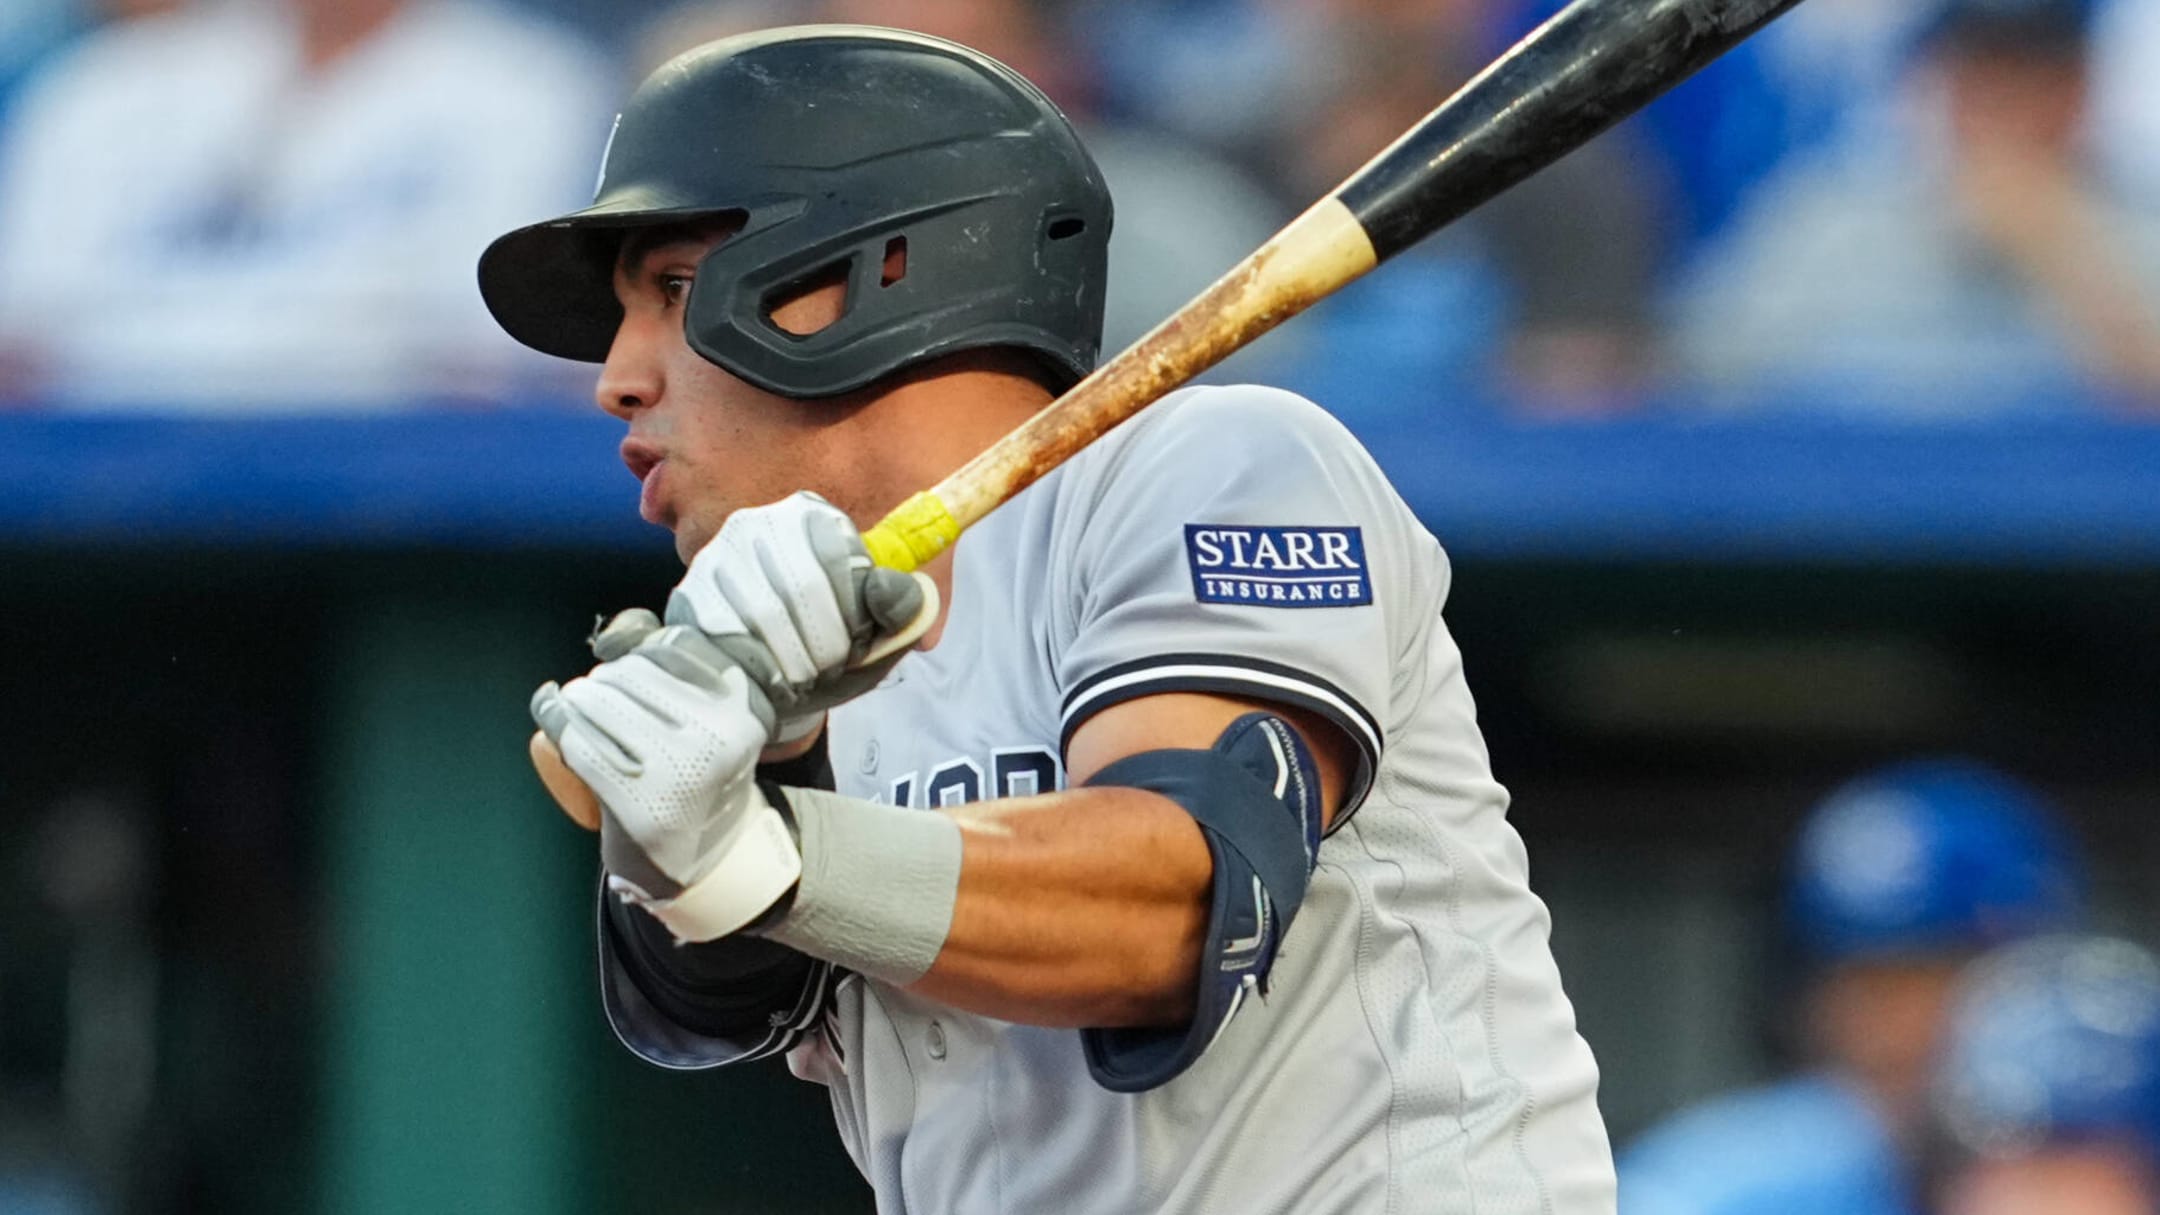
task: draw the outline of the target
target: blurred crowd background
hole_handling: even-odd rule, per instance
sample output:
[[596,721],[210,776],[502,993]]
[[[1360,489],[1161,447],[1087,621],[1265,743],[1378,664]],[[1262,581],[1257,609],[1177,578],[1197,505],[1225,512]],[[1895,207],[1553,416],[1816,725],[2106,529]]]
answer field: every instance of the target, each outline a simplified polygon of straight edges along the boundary
[[[872,21],[924,29],[987,48],[1038,80],[1085,127],[1117,195],[1112,348],[1159,320],[1556,7],[1551,0],[943,0],[528,0],[11,0],[0,27],[0,398],[27,408],[135,408],[213,413],[413,407],[579,395],[579,378],[521,356],[488,322],[470,286],[472,253],[490,234],[578,201],[625,86],[673,52],[718,33],[798,20]],[[1945,21],[1929,1],[1813,0],[1672,99],[1324,307],[1240,365],[1319,397],[1350,417],[1499,409],[1541,418],[1660,411],[1800,410],[1854,416],[1971,417],[2040,409],[2151,418],[2160,386],[2160,9],[2148,0],[2061,0],[1973,6]]]
[[[662,597],[674,574],[661,539],[631,540],[634,487],[610,462],[614,435],[589,409],[592,372],[511,345],[481,307],[473,263],[492,235],[585,202],[617,103],[652,66],[708,37],[803,20],[904,25],[980,46],[1037,80],[1080,124],[1116,195],[1109,347],[1139,336],[1559,6],[1545,0],[5,0],[0,3],[0,612],[11,657],[0,757],[0,1214],[866,1211],[817,1093],[773,1069],[681,1077],[635,1067],[605,1039],[588,973],[590,846],[551,817],[523,765],[525,693],[576,666],[591,614]],[[1458,560],[1451,617],[1584,1027],[1624,1172],[1622,1215],[2112,1215],[2160,1211],[2160,848],[2160,427],[2160,0],[1813,0],[1624,126],[1234,358],[1220,373],[1303,390],[1364,435]]]

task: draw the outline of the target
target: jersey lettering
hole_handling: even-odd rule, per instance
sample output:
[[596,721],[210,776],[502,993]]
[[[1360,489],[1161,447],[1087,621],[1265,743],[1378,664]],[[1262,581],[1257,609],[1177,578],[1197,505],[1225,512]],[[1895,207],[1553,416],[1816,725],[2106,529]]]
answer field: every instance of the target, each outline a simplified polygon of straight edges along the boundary
[[1061,765],[1054,751],[1039,745],[992,749],[990,777],[986,785],[983,766],[968,757],[954,757],[932,766],[928,780],[918,785],[918,774],[912,771],[896,778],[874,799],[896,806],[916,806],[915,793],[921,787],[924,806],[941,808],[977,802],[986,796],[1002,798],[1033,796],[1057,791],[1063,785]]
[[983,769],[971,760],[960,758],[946,762],[933,769],[925,787],[927,800],[933,807],[947,807],[971,803],[981,800],[983,787]]
[[993,752],[993,786],[1001,797],[1008,798],[1034,796],[1055,791],[1060,785],[1058,760],[1052,752],[1043,747],[1004,748]]

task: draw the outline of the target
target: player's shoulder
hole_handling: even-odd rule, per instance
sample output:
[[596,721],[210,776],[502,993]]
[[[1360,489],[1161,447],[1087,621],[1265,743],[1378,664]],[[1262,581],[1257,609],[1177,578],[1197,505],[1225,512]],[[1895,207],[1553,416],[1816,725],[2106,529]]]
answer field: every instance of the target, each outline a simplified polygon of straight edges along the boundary
[[1618,1159],[1624,1208],[1646,1212],[1747,1212],[1776,1209],[1778,1204],[1816,1193],[1864,1193],[1891,1180],[1892,1156],[1879,1123],[1855,1093],[1830,1079],[1810,1076],[1725,1095],[1691,1107],[1640,1136]]
[[1188,387],[1163,398],[1082,454],[1083,477],[1107,482],[1132,473],[1158,480],[1168,473],[1219,481],[1242,474],[1295,478],[1324,470],[1338,477],[1352,471],[1358,479],[1381,480],[1379,471],[1358,441],[1338,420],[1307,399],[1291,391],[1255,384]]
[[1126,549],[1134,534],[1160,535],[1165,520],[1193,524],[1233,522],[1232,515],[1254,524],[1364,527],[1366,540],[1421,535],[1422,529],[1373,459],[1338,420],[1296,393],[1257,384],[1191,387],[1165,397],[1079,454],[1061,470],[1053,502],[1052,546],[1073,555],[1092,545],[1112,552]]
[[1256,383],[1193,386],[1169,395],[1142,414],[1143,429],[1154,432],[1158,442],[1184,440],[1228,444],[1294,441],[1323,446],[1357,446],[1357,441],[1338,420],[1310,400],[1289,390]]

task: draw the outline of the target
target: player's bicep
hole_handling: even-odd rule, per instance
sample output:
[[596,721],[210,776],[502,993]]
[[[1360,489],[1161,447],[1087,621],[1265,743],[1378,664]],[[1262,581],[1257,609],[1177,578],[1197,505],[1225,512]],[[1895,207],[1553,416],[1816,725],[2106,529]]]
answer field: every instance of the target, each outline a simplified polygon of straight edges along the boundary
[[1305,743],[1318,773],[1324,823],[1331,827],[1342,804],[1358,760],[1358,749],[1341,730],[1316,714],[1280,703],[1209,694],[1173,692],[1140,697],[1114,704],[1090,716],[1075,729],[1066,747],[1066,766],[1071,785],[1080,786],[1108,765],[1130,756],[1163,749],[1208,749],[1238,717],[1256,711],[1274,714],[1290,725]]

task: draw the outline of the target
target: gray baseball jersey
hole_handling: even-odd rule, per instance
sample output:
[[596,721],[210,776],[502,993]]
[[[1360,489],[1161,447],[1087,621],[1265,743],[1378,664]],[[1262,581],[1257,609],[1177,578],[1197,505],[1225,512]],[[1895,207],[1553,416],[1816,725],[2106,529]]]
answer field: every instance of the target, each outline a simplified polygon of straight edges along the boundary
[[1595,1102],[1597,1074],[1549,954],[1547,912],[1528,887],[1525,856],[1491,772],[1457,651],[1439,616],[1450,574],[1444,555],[1356,441],[1326,413],[1292,394],[1246,386],[1190,389],[1163,400],[977,524],[957,546],[948,626],[936,648],[907,657],[883,686],[832,714],[828,742],[839,792],[924,808],[1060,788],[1064,743],[1087,717],[1130,698],[1196,690],[1297,706],[1333,723],[1357,748],[1359,769],[1261,998],[1245,1000],[1198,1063],[1163,1086],[1137,1094],[1112,1093],[1091,1080],[1076,1031],[1017,1025],[940,1006],[903,990],[820,966],[813,989],[758,1050],[723,1047],[660,1021],[613,965],[603,965],[603,993],[618,1034],[639,1054],[669,1067],[709,1066],[786,1048],[794,1073],[829,1086],[841,1134],[885,1213],[1380,1212],[1600,1215],[1615,1209],[1611,1155]]

